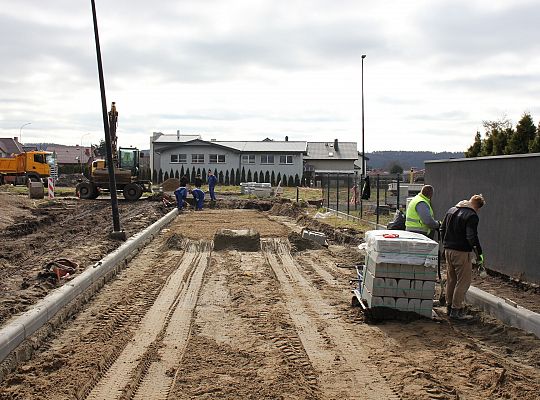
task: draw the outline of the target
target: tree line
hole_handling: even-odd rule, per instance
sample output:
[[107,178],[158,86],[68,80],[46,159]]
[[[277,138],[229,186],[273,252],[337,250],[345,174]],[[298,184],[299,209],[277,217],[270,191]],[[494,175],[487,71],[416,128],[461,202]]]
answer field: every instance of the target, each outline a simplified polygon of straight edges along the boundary
[[[249,182],[270,183],[274,186],[281,182],[281,186],[296,186],[305,185],[305,178],[301,177],[297,174],[288,176],[284,174],[267,171],[265,172],[251,171],[251,168],[246,171],[243,166],[242,169],[236,168],[229,169],[219,171],[214,167],[214,174],[217,178],[220,184],[229,185],[238,185],[242,182]],[[164,171],[162,169],[154,170],[153,179],[153,183],[158,184],[163,182],[170,178],[174,178],[178,179],[183,176],[186,176],[190,182],[194,182],[197,175],[201,178],[203,183],[206,183],[207,176],[207,172],[205,168],[191,168],[187,167],[185,170],[183,165],[180,170],[176,170]]]
[[525,112],[514,129],[512,122],[505,117],[495,121],[483,121],[483,126],[485,130],[484,137],[477,131],[474,142],[465,153],[465,157],[477,157],[516,154],[535,153],[540,151],[540,124],[536,127],[530,113]]

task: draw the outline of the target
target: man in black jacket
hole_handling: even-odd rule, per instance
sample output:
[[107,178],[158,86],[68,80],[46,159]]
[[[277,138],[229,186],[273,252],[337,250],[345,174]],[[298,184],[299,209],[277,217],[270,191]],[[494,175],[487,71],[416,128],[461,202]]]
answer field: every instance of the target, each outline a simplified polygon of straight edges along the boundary
[[441,225],[441,236],[447,263],[447,276],[446,291],[447,309],[451,319],[464,320],[472,318],[465,313],[464,303],[465,295],[471,283],[472,265],[475,259],[478,265],[483,264],[483,255],[477,232],[479,220],[477,212],[486,203],[482,195],[474,195],[468,200],[460,201],[456,206],[449,209]]

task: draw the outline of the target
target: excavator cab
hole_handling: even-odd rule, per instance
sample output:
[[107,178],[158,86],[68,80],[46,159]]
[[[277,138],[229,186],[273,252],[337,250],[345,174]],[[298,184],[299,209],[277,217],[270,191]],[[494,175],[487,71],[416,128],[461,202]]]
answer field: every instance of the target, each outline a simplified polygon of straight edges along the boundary
[[119,148],[119,168],[131,170],[132,176],[138,176],[139,168],[139,150],[136,148]]

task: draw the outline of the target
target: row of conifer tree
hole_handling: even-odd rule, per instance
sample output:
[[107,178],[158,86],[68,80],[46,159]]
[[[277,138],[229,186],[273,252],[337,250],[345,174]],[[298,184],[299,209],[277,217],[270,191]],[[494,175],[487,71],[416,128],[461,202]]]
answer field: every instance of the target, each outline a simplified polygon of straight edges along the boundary
[[[277,172],[277,176],[274,171],[257,171],[245,170],[245,166],[241,168],[225,170],[212,169],[215,175],[218,179],[218,183],[225,185],[238,185],[242,182],[248,182],[271,183],[272,186],[276,186],[281,180],[281,186],[300,186],[304,182],[304,177],[300,178],[298,174],[292,175],[288,175]],[[180,177],[185,176],[188,178],[189,182],[193,183],[196,177],[200,176],[203,182],[206,183],[207,177],[207,170],[204,168],[197,168],[193,167],[190,169],[182,166],[180,170],[163,171],[162,169],[154,170],[153,177],[153,183],[159,184],[170,178],[180,179]]]

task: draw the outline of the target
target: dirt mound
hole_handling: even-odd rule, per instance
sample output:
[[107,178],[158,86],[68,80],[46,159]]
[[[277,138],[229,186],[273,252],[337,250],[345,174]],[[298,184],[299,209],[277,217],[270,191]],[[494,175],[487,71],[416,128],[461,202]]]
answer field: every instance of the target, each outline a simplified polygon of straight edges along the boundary
[[249,200],[237,199],[235,200],[220,200],[208,204],[208,208],[227,209],[252,209],[262,211],[269,211],[273,207],[274,203],[270,201],[260,200]]
[[298,232],[292,232],[288,234],[288,239],[291,245],[291,249],[293,252],[297,252],[314,249],[319,249],[324,248],[320,244],[312,240],[306,239],[302,237]]
[[309,229],[324,233],[326,234],[328,238],[338,243],[358,244],[363,243],[363,232],[353,229],[336,229],[330,225],[320,221],[314,219],[306,215],[302,215],[301,217],[297,219],[297,223],[302,225]]
[[185,247],[185,240],[186,240],[183,235],[175,233],[173,233],[166,241],[163,246],[161,250],[163,251],[172,250],[183,250]]
[[237,229],[235,230],[222,228],[217,231],[214,236],[214,250],[235,249],[241,251],[260,251],[260,233],[251,228],[247,229]]
[[270,215],[285,216],[297,219],[299,217],[305,213],[305,211],[303,207],[297,203],[285,202],[274,204],[270,211]]
[[180,188],[180,183],[179,179],[174,178],[170,178],[163,182],[162,187],[163,191],[167,192],[171,192],[176,190],[179,186]]

